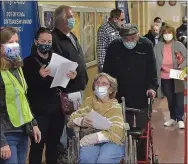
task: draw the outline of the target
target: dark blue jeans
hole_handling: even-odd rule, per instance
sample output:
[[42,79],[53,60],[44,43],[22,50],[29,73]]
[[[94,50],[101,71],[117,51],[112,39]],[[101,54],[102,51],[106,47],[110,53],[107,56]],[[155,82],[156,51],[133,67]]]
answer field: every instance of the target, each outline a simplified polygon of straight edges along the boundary
[[174,92],[174,80],[172,79],[163,79],[162,78],[161,83],[162,90],[164,94],[167,98],[168,106],[170,113],[170,118],[178,121],[183,121],[184,111],[184,94],[183,92],[175,93]]
[[6,138],[9,146],[10,146],[11,152],[11,157],[7,160],[2,160],[1,158],[0,163],[1,164],[26,164],[27,153],[28,149],[28,136],[24,136],[26,135],[22,132],[13,132],[11,133],[5,133]]

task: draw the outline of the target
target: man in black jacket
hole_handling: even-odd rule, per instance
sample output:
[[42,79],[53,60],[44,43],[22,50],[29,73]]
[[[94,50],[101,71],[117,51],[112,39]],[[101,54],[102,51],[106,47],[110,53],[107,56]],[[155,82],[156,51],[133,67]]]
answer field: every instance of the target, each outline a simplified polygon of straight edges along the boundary
[[[120,102],[122,96],[125,97],[127,107],[141,109],[147,112],[148,103],[147,99],[147,95],[149,92],[155,97],[158,86],[157,78],[156,63],[152,44],[148,39],[139,36],[137,26],[132,24],[127,24],[120,29],[120,33],[121,39],[114,40],[108,47],[104,64],[103,71],[116,78],[118,82],[118,89],[117,98]],[[145,128],[147,120],[145,115],[141,114],[136,116],[136,121],[137,127]],[[127,121],[131,127],[133,126],[134,116],[133,114],[127,113]],[[141,154],[139,158],[143,158],[143,154]],[[143,149],[141,149],[143,153],[145,153]]]
[[185,46],[187,49],[187,18],[185,15],[182,19],[182,25],[181,26],[177,28],[176,32],[176,36],[178,40],[178,41],[182,42]]
[[[88,78],[84,56],[82,49],[79,43],[77,37],[70,31],[74,28],[75,22],[74,15],[71,7],[62,5],[57,8],[54,13],[55,25],[55,27],[52,32],[52,46],[53,52],[54,52],[74,62],[78,62],[78,66],[76,70],[77,71],[77,75],[75,79],[70,80],[66,88],[61,88],[61,90],[65,93],[70,93],[82,91],[85,89],[88,82]],[[62,151],[66,145],[59,145],[60,152],[63,153]],[[62,135],[61,141],[64,141],[65,138],[63,136],[65,135]]]
[[155,23],[151,25],[151,30],[148,31],[148,32],[144,37],[148,38],[153,44],[153,47],[158,43],[159,39],[160,25],[157,23]]
[[55,11],[54,15],[55,23],[55,27],[52,32],[53,40],[52,48],[54,52],[74,62],[78,62],[78,68],[76,69],[77,73],[76,79],[70,80],[67,87],[68,88],[62,89],[65,93],[70,93],[84,90],[87,84],[88,80],[88,78],[84,56],[82,49],[79,43],[77,37],[70,31],[74,28],[75,22],[73,12],[71,7],[62,5],[58,7]]
[[152,92],[155,98],[155,92],[158,87],[156,67],[156,63],[152,44],[145,38],[139,36],[137,26],[133,24],[126,24],[120,31],[120,35],[123,39],[118,39],[113,41],[109,46],[105,60],[103,71],[118,79],[118,88],[117,99],[120,100],[122,96],[125,96],[127,103],[126,101],[128,107],[139,108],[147,108],[148,103],[147,102],[147,91]]

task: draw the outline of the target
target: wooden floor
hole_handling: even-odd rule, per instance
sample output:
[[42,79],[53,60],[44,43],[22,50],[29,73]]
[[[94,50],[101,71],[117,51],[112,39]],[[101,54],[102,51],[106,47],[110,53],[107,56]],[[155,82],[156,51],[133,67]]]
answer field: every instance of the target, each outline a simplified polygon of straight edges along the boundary
[[170,164],[174,163],[178,164],[183,163],[184,159],[184,130],[179,130],[177,127],[177,125],[172,127],[166,128],[163,125],[165,121],[169,119],[169,114],[167,106],[166,99],[156,99],[153,107],[152,124],[154,128],[154,141],[155,151],[159,156],[159,161],[161,164],[166,163]]

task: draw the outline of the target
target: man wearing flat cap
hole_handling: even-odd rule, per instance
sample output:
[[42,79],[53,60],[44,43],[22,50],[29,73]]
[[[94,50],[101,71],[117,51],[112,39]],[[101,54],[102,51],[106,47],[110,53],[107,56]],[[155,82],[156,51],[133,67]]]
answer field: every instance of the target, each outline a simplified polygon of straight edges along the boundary
[[[154,57],[153,47],[152,43],[146,38],[139,36],[138,27],[134,24],[125,24],[120,30],[121,39],[117,39],[112,42],[109,46],[107,50],[103,68],[103,72],[107,73],[112,76],[116,78],[118,82],[118,90],[117,97],[118,101],[121,101],[121,97],[125,97],[127,107],[141,109],[147,112],[148,103],[147,94],[150,92],[154,98],[156,94],[156,91],[158,87],[156,66],[155,55]],[[142,114],[137,114],[136,121],[137,127],[145,128],[147,120],[146,116]],[[133,123],[134,118],[133,114],[127,113],[127,120],[131,127]]]

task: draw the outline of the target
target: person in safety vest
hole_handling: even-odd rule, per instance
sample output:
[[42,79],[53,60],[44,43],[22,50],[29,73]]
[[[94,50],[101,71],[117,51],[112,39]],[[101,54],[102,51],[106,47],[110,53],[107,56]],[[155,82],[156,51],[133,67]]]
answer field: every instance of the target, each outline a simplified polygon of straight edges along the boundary
[[0,164],[25,164],[27,155],[28,145],[28,136],[35,139],[35,143],[39,143],[41,139],[41,134],[36,121],[33,116],[31,112],[29,104],[27,100],[26,94],[27,90],[27,85],[23,75],[22,69],[21,67],[23,63],[20,54],[20,47],[18,43],[19,38],[16,29],[12,27],[2,27],[0,30],[0,134],[1,138],[0,147]]

